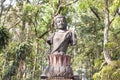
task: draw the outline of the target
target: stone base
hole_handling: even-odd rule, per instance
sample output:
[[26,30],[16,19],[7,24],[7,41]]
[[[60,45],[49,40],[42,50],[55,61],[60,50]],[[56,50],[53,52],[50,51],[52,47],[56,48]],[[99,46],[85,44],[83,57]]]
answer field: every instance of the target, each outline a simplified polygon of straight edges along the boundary
[[67,55],[63,54],[65,55],[57,54],[50,54],[48,57],[49,61],[49,65],[47,66],[45,70],[41,76],[41,80],[80,80],[79,77],[79,75],[73,75],[73,72],[71,67],[70,66],[71,57]]
[[61,77],[55,77],[51,78],[41,79],[42,80],[75,80],[73,79]]
[[58,77],[46,78],[45,79],[41,78],[41,80],[80,80],[80,79],[78,75],[74,75],[74,77],[72,78],[70,78]]
[[49,65],[54,66],[70,66],[71,57],[68,55],[62,54],[64,55],[58,54],[52,54],[48,56],[49,61]]
[[47,66],[45,70],[41,76],[42,79],[46,78],[49,79],[56,77],[58,78],[59,77],[63,77],[65,79],[69,78],[70,80],[72,76],[73,78],[73,72],[71,66],[70,68],[70,63],[71,57],[67,55],[63,54],[65,55],[57,54],[52,54],[48,56],[49,61],[49,65]]
[[59,80],[57,79],[61,80],[65,79],[63,80],[69,79],[70,80],[74,80],[74,77],[69,78],[61,77],[52,77],[50,78],[46,76],[46,77],[41,76],[41,79],[44,80],[50,80],[55,79]]

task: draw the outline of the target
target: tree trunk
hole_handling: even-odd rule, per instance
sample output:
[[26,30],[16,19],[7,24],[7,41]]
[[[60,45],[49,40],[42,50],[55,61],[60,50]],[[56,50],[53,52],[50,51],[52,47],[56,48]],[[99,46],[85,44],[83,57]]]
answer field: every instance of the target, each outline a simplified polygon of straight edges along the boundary
[[107,63],[110,64],[112,60],[111,61],[111,56],[110,58],[108,47],[107,49],[106,45],[108,42],[108,35],[110,24],[109,12],[108,5],[108,0],[105,0],[105,21],[103,22],[105,22],[104,35],[104,57]]
[[30,31],[30,23],[26,23],[27,30],[26,33],[26,41],[30,40],[29,39]]
[[35,74],[37,63],[38,56],[37,56],[39,53],[39,44],[36,38],[36,46],[35,55],[36,53],[34,60],[34,64],[33,68],[32,72],[33,70],[32,75],[32,80],[36,79],[35,78]]

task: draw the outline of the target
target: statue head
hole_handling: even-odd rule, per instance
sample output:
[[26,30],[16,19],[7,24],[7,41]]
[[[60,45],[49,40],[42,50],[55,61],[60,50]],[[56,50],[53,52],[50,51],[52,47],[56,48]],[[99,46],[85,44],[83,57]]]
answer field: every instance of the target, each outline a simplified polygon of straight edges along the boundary
[[54,19],[54,26],[58,29],[66,30],[67,26],[67,22],[65,16],[64,16],[60,14],[58,14]]

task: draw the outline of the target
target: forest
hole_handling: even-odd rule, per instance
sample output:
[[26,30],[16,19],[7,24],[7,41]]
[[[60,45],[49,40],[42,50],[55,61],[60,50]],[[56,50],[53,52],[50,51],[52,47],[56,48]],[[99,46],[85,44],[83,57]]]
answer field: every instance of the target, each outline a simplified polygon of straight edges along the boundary
[[40,76],[46,65],[48,65],[48,60],[47,56],[50,49],[50,47],[46,42],[46,40],[49,34],[53,33],[55,31],[54,24],[54,17],[59,14],[61,14],[65,16],[67,20],[68,24],[67,28],[70,29],[74,30],[74,31],[77,35],[77,45],[69,47],[66,54],[70,55],[72,58],[71,65],[74,72],[74,74],[78,74],[79,75],[81,80],[120,80],[120,0],[0,0],[0,80],[40,80]]

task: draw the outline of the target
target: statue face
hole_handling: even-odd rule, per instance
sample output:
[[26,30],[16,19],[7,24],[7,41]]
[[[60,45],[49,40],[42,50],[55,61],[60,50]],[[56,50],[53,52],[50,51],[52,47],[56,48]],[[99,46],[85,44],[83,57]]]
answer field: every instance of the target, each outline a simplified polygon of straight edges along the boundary
[[57,29],[66,29],[66,25],[67,25],[65,18],[61,17],[58,17],[55,22],[56,22],[56,25]]

